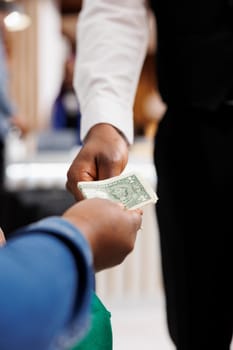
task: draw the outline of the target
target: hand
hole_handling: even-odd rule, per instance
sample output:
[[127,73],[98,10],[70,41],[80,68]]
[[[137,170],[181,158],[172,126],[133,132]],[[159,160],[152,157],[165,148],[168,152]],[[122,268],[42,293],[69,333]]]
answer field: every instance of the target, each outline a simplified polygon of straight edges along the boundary
[[142,216],[142,210],[126,210],[121,204],[112,202],[108,200],[95,198],[84,200],[74,205],[63,214],[63,218],[69,221],[79,229],[86,238],[89,243],[93,253],[94,265],[96,271],[99,271],[120,264],[131,251],[133,250],[137,233],[141,226]]
[[82,181],[87,181],[100,180],[119,175],[124,169],[128,160],[128,145],[126,140],[111,124],[97,124],[91,129],[86,138],[82,148],[72,163],[68,171],[66,187],[74,196],[78,200],[82,199],[82,196],[77,187],[77,182]]
[[19,129],[22,138],[26,136],[29,132],[29,126],[23,118],[19,116],[12,116],[10,120],[11,125],[16,128]]

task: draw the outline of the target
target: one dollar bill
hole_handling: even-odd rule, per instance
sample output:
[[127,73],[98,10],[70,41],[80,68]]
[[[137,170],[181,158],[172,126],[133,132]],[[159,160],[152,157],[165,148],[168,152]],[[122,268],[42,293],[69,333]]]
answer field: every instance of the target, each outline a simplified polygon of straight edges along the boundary
[[155,203],[158,199],[156,194],[148,182],[142,177],[135,173],[127,173],[129,174],[124,174],[104,180],[97,181],[83,182],[78,182],[78,187],[82,194],[84,198],[88,199],[93,198],[103,198],[122,203],[125,207],[129,209],[133,209],[140,208],[146,205],[151,203]]

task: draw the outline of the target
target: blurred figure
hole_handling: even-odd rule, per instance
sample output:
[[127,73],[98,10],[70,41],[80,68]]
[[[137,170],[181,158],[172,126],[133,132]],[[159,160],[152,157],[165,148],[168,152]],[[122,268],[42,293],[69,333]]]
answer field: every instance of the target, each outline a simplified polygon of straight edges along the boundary
[[74,90],[73,84],[74,68],[75,57],[72,53],[66,60],[64,66],[64,78],[61,87],[60,91],[55,101],[53,106],[51,120],[52,128],[56,130],[60,130],[67,129],[75,130],[77,135],[77,144],[81,144],[80,137],[80,120],[81,116],[77,96]]
[[4,156],[4,144],[5,138],[10,126],[10,119],[14,116],[15,112],[8,89],[8,74],[5,49],[4,45],[3,30],[2,24],[0,27],[0,187],[3,188],[4,176],[4,163],[5,165]]
[[4,157],[5,151],[5,139],[11,127],[15,127],[19,129],[22,136],[25,136],[29,130],[23,118],[17,115],[16,107],[15,106],[10,95],[9,88],[8,66],[7,61],[7,53],[5,49],[5,31],[3,23],[4,14],[0,12],[0,187],[2,190],[4,181],[5,161]]

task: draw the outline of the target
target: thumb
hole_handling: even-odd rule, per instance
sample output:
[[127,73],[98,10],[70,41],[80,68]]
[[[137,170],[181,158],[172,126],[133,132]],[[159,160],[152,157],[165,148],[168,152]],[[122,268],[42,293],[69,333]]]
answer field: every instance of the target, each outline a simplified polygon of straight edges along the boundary
[[143,212],[141,209],[134,209],[136,210],[131,210],[129,211],[131,215],[131,218],[133,222],[136,232],[137,231],[141,228],[142,224]]

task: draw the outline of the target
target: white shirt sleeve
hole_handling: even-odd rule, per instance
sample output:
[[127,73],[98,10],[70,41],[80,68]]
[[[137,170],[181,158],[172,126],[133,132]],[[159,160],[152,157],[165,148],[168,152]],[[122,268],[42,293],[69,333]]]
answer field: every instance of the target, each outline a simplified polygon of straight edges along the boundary
[[146,4],[145,0],[84,0],[78,22],[77,31],[77,58],[74,79],[74,86],[79,100],[82,118],[81,121],[81,137],[83,140],[91,127],[99,123],[107,123],[111,124],[120,130],[126,137],[131,144],[133,141],[133,105],[138,82],[148,45],[148,17]]

